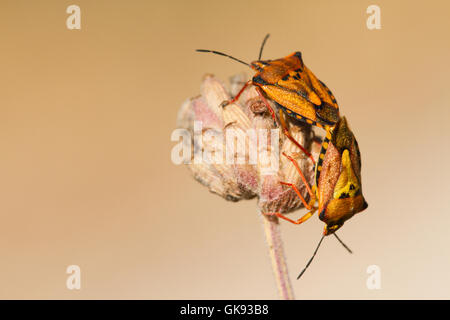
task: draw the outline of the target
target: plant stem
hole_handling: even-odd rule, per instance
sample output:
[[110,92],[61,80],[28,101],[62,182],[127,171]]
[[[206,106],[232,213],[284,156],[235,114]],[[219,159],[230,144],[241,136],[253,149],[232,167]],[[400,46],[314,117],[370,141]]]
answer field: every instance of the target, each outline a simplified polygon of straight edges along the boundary
[[276,282],[280,297],[283,300],[291,300],[295,299],[293,293],[289,276],[281,238],[279,222],[277,217],[261,214],[268,247]]

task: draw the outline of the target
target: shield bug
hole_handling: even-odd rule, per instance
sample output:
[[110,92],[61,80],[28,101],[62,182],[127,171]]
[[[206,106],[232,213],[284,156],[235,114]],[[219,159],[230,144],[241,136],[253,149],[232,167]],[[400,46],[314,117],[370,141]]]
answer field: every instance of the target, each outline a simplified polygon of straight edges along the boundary
[[[272,60],[261,60],[262,51],[269,34],[264,39],[262,43],[258,60],[248,63],[227,54],[218,51],[201,49],[196,50],[199,52],[208,52],[227,57],[248,66],[257,72],[251,80],[247,82],[236,96],[231,102],[225,102],[224,105],[236,101],[249,84],[256,86],[261,97],[265,100],[264,95],[272,100],[284,111],[290,116],[316,126],[323,128],[327,130],[336,124],[339,119],[339,109],[335,98],[326,85],[321,81],[304,65],[301,52],[295,52],[283,58]],[[266,103],[274,118],[275,120],[274,112],[268,103]]]
[[[356,214],[366,209],[368,205],[362,194],[361,177],[361,156],[356,138],[349,127],[346,118],[342,117],[333,128],[328,131],[323,141],[320,153],[315,169],[315,185],[311,188],[307,188],[310,195],[310,201],[307,203],[295,186],[282,182],[282,184],[291,186],[296,193],[302,200],[309,212],[297,220],[292,220],[280,213],[275,213],[276,216],[296,224],[300,224],[307,220],[318,210],[319,219],[326,223],[324,230],[323,235],[311,259],[308,263],[306,267],[299,276],[300,277],[309,265],[314,257],[324,237],[333,234],[345,246],[335,233],[345,222]],[[289,156],[285,155],[291,161],[302,176],[301,170],[295,160]],[[317,200],[319,207],[313,207]]]

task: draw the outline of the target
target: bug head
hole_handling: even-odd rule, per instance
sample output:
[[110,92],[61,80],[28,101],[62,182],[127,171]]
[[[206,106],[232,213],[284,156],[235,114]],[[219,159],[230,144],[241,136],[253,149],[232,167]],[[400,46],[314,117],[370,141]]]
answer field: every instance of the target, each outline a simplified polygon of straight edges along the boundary
[[258,72],[259,72],[263,71],[264,67],[268,65],[269,62],[267,61],[257,60],[259,61],[254,61],[250,63],[250,67],[254,70]]
[[344,223],[354,215],[366,209],[368,205],[362,194],[361,177],[361,157],[358,145],[354,136],[349,127],[344,116],[338,122],[331,134],[331,140],[324,156],[323,164],[323,168],[318,181],[319,205],[319,218],[326,223],[324,231],[324,235],[334,234]]

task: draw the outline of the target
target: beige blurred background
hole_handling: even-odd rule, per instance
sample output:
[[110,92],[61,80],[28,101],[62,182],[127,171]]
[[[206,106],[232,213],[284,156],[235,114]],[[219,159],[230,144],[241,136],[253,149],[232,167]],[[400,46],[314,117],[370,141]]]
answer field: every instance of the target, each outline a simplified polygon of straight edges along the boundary
[[[247,61],[256,59],[263,35],[271,33],[263,58],[278,58],[302,50],[304,61],[333,91],[359,142],[363,159],[363,189],[370,208],[348,222],[339,234],[356,253],[349,256],[337,242],[328,238],[302,281],[292,281],[297,299],[355,299],[450,298],[450,225],[448,129],[450,92],[448,83],[450,47],[448,39],[450,3],[443,1],[132,1],[0,1],[0,151],[0,298],[123,299],[278,299],[255,199],[232,204],[213,194],[192,179],[186,167],[173,165],[169,156],[174,143],[169,140],[180,104],[187,98],[198,94],[202,74],[209,72],[223,79],[248,69],[225,58],[193,52],[198,47],[225,51]],[[324,226],[315,216],[302,226],[281,223],[290,273],[294,279],[312,253]],[[366,8],[372,4],[380,5],[382,29],[370,31],[366,26]],[[66,289],[66,267],[73,264],[81,266],[81,290]],[[66,29],[67,7],[73,3],[81,6],[81,30]],[[381,290],[367,290],[367,266],[378,265],[381,270]]]

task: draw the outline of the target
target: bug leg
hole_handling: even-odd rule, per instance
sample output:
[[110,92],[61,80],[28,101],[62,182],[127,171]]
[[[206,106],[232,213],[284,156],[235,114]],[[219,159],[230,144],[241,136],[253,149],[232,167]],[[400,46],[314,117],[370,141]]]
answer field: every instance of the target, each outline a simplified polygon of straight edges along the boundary
[[315,166],[315,161],[310,152],[309,152],[294,139],[290,133],[287,127],[287,125],[284,118],[283,111],[281,110],[279,110],[280,120],[283,132],[298,148],[302,150],[302,152],[309,157],[312,161]]
[[277,121],[276,120],[275,112],[274,111],[267,100],[262,93],[260,88],[258,87],[256,87],[256,90],[258,94],[263,101],[263,102],[267,107],[276,125]]
[[283,185],[289,186],[293,189],[304,205],[309,211],[309,212],[304,215],[297,220],[293,220],[287,217],[283,214],[278,212],[274,213],[264,213],[268,215],[273,215],[297,225],[302,223],[309,219],[317,210],[317,209],[314,205],[316,201],[315,193],[313,192],[314,188],[312,189],[309,184],[299,166],[297,161],[290,156],[283,152],[282,154],[292,162],[299,174],[310,196],[309,204],[303,197],[298,189],[295,184],[284,182],[279,182]]
[[282,182],[280,182],[281,184],[289,186],[294,189],[296,193],[300,198],[304,204],[307,209],[310,210],[312,209],[312,206],[315,202],[315,194],[311,188],[303,173],[300,168],[297,161],[290,156],[283,152],[282,154],[292,162],[300,176],[310,196],[310,204],[306,204],[305,200],[301,195],[299,191],[295,185],[290,183]]
[[304,215],[297,220],[293,220],[287,217],[283,214],[278,212],[274,213],[263,213],[269,215],[274,215],[280,218],[290,222],[294,224],[300,224],[304,222],[310,218],[317,210],[315,206],[316,198],[313,190],[309,185],[296,160],[289,156],[283,152],[283,155],[289,159],[293,164],[297,170],[310,196],[309,204],[303,197],[298,189],[294,184],[285,182],[279,182],[283,185],[289,186],[293,189],[304,205],[309,211],[309,212]]
[[302,223],[306,221],[314,214],[317,209],[316,208],[312,208],[314,209],[310,211],[297,220],[293,220],[287,217],[281,213],[275,212],[277,213],[263,213],[266,215],[274,215],[280,218],[290,222],[297,225]]
[[278,217],[297,225],[302,223],[306,221],[315,213],[316,209],[315,209],[311,211],[310,211],[304,215],[300,218],[296,220],[293,220],[280,213],[279,213],[274,214]]
[[226,100],[222,102],[220,106],[223,107],[224,107],[237,101],[246,88],[251,84],[251,81],[247,81],[243,86],[235,97],[231,100]]
[[305,207],[306,208],[309,210],[312,210],[312,204],[307,202],[301,194],[298,189],[294,184],[284,182],[280,182],[280,184],[285,185],[290,187],[294,190],[297,195],[301,200]]

